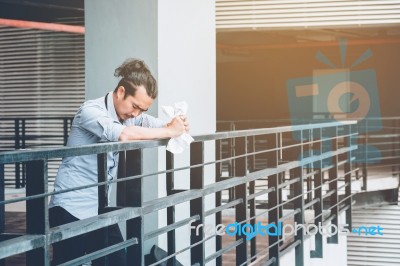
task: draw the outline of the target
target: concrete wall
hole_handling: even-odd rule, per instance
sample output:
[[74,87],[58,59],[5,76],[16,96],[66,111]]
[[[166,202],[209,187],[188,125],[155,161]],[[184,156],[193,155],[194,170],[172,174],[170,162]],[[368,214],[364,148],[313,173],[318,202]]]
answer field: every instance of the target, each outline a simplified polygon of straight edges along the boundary
[[[185,101],[189,104],[188,115],[191,125],[191,134],[196,135],[215,132],[216,118],[216,71],[215,38],[215,1],[211,0],[159,0],[158,5],[158,60],[159,64],[158,71],[158,78],[160,89],[158,110],[161,115],[161,105],[171,105],[179,101]],[[183,227],[176,231],[177,242],[176,251],[190,245],[189,227]],[[189,189],[189,169],[175,173],[175,188],[180,189]],[[187,203],[176,206],[176,221],[189,217],[191,212]],[[189,152],[187,151],[182,154],[175,156],[175,167],[189,166]],[[215,156],[214,142],[208,142],[206,146],[205,162],[214,160]],[[215,178],[214,166],[205,167],[205,184],[214,182]],[[190,265],[190,252],[185,252],[176,258],[185,265]],[[164,169],[165,152],[159,152],[159,170]],[[214,207],[214,197],[207,197],[205,205],[207,209]],[[159,186],[159,195],[165,194],[165,182],[160,179]],[[214,251],[215,247],[211,242],[206,245],[206,256]],[[159,215],[160,226],[166,223],[166,213]],[[166,247],[166,237],[164,236],[159,238],[161,246]],[[210,216],[205,224],[214,224]]]
[[[144,1],[112,0],[85,0],[85,57],[86,65],[85,69],[86,77],[86,99],[92,99],[103,96],[108,92],[115,89],[118,79],[113,76],[115,69],[125,60],[132,57],[143,59],[149,66],[153,73],[157,76],[157,68],[158,64],[157,55],[157,1],[153,0]],[[150,110],[156,115],[157,107]]]

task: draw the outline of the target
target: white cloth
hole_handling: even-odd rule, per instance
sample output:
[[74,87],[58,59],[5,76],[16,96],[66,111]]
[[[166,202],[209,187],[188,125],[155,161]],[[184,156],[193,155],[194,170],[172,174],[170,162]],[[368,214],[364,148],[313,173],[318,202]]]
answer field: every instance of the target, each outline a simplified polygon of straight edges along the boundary
[[[169,141],[166,149],[172,153],[177,154],[182,153],[185,149],[189,148],[191,142],[195,141],[194,140],[188,133],[184,133],[178,137],[172,138]],[[188,107],[187,103],[183,101],[184,102],[181,102],[175,103],[174,107],[170,106],[162,106],[162,109],[166,116],[170,119],[172,119],[177,116],[182,115],[186,115]]]

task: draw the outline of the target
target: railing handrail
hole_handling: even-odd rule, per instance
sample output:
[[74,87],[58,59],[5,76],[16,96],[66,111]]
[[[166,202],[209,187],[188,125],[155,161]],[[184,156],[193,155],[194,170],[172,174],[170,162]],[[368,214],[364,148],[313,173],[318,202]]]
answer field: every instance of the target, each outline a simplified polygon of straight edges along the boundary
[[[71,147],[50,148],[33,150],[21,150],[0,152],[0,164],[4,164],[37,160],[75,156],[104,153],[147,148],[153,148],[166,145],[169,139],[161,139],[159,140],[136,141],[122,142],[113,142],[101,143]],[[231,131],[221,132],[194,136],[194,141],[206,141],[240,137],[253,136],[268,134],[280,133],[303,130],[334,127],[344,125],[356,124],[356,121],[342,121],[340,122],[331,122],[302,125],[286,126],[258,129]]]

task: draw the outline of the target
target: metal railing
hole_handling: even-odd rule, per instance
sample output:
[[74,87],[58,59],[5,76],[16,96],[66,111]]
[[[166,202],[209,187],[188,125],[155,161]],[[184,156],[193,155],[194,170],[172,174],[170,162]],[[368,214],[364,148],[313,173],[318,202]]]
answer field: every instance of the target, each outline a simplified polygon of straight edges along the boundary
[[[0,118],[0,151],[21,150],[64,146],[66,145],[73,117],[21,117],[19,118]],[[9,188],[24,188],[26,179],[26,164],[17,162],[13,165],[8,165],[5,170],[5,186]],[[49,161],[49,170],[50,182],[53,182],[55,176],[61,160]]]
[[[50,265],[49,248],[51,244],[118,223],[126,223],[126,237],[125,241],[73,260],[64,265],[78,265],[106,255],[121,249],[127,249],[128,265],[144,265],[145,241],[167,233],[169,256],[151,265],[167,261],[171,266],[172,258],[184,252],[190,252],[191,265],[203,265],[215,259],[219,266],[228,252],[234,250],[236,265],[250,265],[262,260],[268,265],[279,265],[280,257],[289,250],[296,249],[296,266],[304,265],[304,241],[307,236],[301,227],[289,242],[279,236],[255,236],[250,242],[250,251],[245,234],[239,235],[228,245],[222,245],[223,236],[217,234],[207,235],[201,226],[198,234],[191,233],[189,245],[182,249],[177,250],[175,230],[191,223],[195,227],[205,223],[206,218],[215,216],[215,224],[221,224],[223,213],[229,209],[234,210],[236,222],[242,225],[246,224],[255,225],[258,218],[267,216],[269,224],[277,224],[291,219],[298,224],[305,224],[305,210],[314,210],[313,224],[330,223],[338,225],[339,214],[346,211],[346,221],[351,229],[351,210],[352,202],[351,185],[358,170],[353,164],[356,148],[357,127],[355,122],[326,123],[228,132],[197,136],[190,148],[190,164],[175,169],[173,154],[166,152],[165,171],[144,173],[141,158],[143,149],[158,149],[167,145],[167,140],[97,144],[75,147],[26,151],[12,151],[0,153],[0,184],[4,184],[4,166],[8,164],[26,163],[26,197],[4,200],[4,186],[0,188],[0,229],[1,235],[0,260],[23,252],[27,254],[26,265]],[[98,162],[98,183],[74,188],[75,190],[98,186],[99,209],[105,207],[107,200],[105,185],[118,182],[117,204],[120,208],[110,212],[49,229],[48,214],[48,197],[57,193],[64,193],[71,190],[48,192],[48,162],[53,158],[97,154]],[[4,231],[4,206],[17,202],[26,202],[27,225],[26,234],[16,235]],[[143,200],[144,191],[143,180],[151,176],[158,176],[166,174],[166,196],[148,201]],[[167,225],[150,232],[144,232],[145,216],[165,209],[167,213]],[[108,152],[120,152],[120,166],[118,179],[110,181],[106,179],[106,160]],[[191,185],[184,190],[177,190],[174,186],[174,173],[188,169],[190,173],[186,177]],[[190,204],[190,212],[185,219],[176,221],[175,206],[185,202]],[[317,232],[315,236],[316,249],[311,252],[312,257],[323,257],[322,235]],[[220,142],[234,141],[234,155],[221,155]],[[216,160],[205,157],[205,142],[216,142]],[[250,144],[252,137],[264,138],[267,144],[263,150],[254,150]],[[215,183],[205,184],[205,167],[215,166]],[[215,241],[216,251],[206,256],[205,249],[207,241]],[[222,165],[228,162],[235,167],[229,176],[223,176]],[[266,168],[255,169],[251,162],[260,159],[266,160]],[[209,195],[216,195],[215,206],[205,206],[205,198]],[[293,134],[297,136],[289,145],[281,145],[281,139]],[[259,238],[268,240],[268,246],[261,250],[257,247]],[[223,194],[228,190],[233,190],[232,198],[223,203]],[[329,243],[338,243],[338,234],[329,238]],[[283,198],[284,189],[290,189],[290,197]],[[266,204],[258,204],[260,198],[267,196]],[[283,214],[283,208],[291,210],[288,214]]]
[[[362,182],[362,190],[366,191],[370,189],[376,189],[372,187],[368,187],[368,180],[389,177],[400,177],[400,117],[381,117],[377,118],[364,118],[362,123],[357,125],[357,130],[359,134],[356,141],[359,146],[359,148],[355,155],[355,165],[360,168],[359,177]],[[287,119],[274,119],[272,120],[245,120],[219,121],[217,126],[218,130],[223,131],[245,130],[259,128],[275,126],[290,123],[298,124],[298,122]],[[306,123],[321,123],[335,121],[335,115],[322,113],[320,114],[315,114],[315,119]],[[223,143],[223,153],[233,154],[234,148],[234,141],[227,141]],[[265,140],[253,137],[251,144],[256,149],[263,149],[265,145]],[[265,167],[265,160],[261,161],[253,161],[255,169]],[[281,138],[283,145],[292,141],[292,135],[285,138]],[[232,171],[233,165],[226,164],[223,168],[227,171]]]

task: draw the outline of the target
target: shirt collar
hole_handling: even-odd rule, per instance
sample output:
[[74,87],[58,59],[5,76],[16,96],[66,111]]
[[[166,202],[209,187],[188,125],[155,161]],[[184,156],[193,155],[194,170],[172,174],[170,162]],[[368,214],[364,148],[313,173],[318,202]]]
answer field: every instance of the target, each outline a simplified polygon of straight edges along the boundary
[[108,112],[114,120],[119,122],[119,123],[124,124],[120,122],[115,109],[115,107],[113,101],[113,91],[112,91],[107,94],[107,106]]

